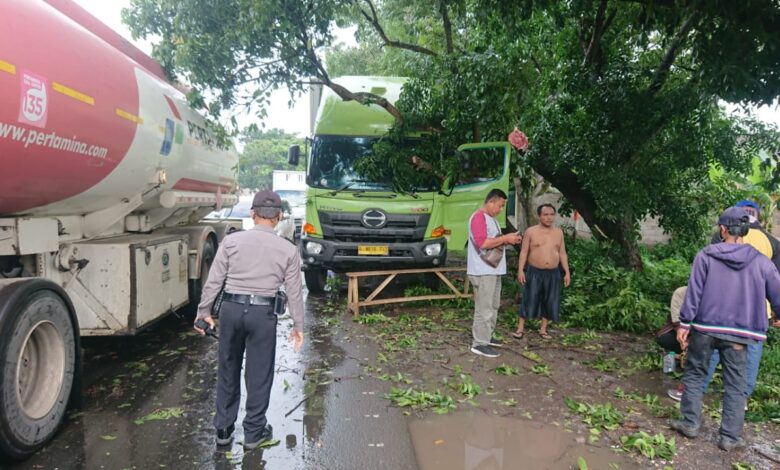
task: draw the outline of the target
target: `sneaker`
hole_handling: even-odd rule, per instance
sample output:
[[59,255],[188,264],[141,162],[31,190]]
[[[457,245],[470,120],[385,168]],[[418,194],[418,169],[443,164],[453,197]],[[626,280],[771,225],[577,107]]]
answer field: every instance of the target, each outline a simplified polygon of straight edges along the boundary
[[694,428],[685,423],[683,420],[671,420],[669,424],[670,428],[689,438],[696,438],[699,433],[699,428]]
[[216,442],[218,446],[222,446],[229,445],[233,439],[234,425],[231,425],[226,428],[220,429],[217,430],[217,437]]
[[680,402],[684,393],[681,390],[677,389],[668,389],[667,392],[668,397],[672,399],[673,400]]
[[502,340],[497,338],[494,336],[490,339],[489,344],[491,346],[495,346],[499,347],[504,345],[502,344],[504,344]]
[[492,358],[499,357],[499,353],[494,350],[493,348],[488,345],[479,345],[471,347],[471,352],[483,356]]
[[273,434],[271,425],[267,424],[263,429],[260,434],[259,438],[255,441],[250,442],[248,441],[244,442],[244,448],[250,450],[257,448],[259,445],[272,439]]
[[719,448],[725,451],[729,452],[733,450],[741,448],[746,446],[746,442],[743,438],[739,438],[736,440],[721,436],[718,443]]

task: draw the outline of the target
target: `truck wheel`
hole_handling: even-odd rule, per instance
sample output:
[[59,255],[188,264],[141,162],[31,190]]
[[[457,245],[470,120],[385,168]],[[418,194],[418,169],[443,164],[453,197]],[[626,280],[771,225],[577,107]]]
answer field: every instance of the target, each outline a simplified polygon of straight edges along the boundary
[[28,457],[39,449],[54,436],[65,415],[77,368],[75,327],[66,302],[53,290],[44,288],[35,290],[28,295],[12,295],[7,303],[0,304],[0,409],[0,450],[10,458],[19,460]]
[[319,268],[312,268],[305,271],[304,272],[305,283],[310,294],[319,295],[324,294],[327,277],[327,270]]
[[202,289],[208,279],[208,275],[216,253],[215,244],[213,238],[209,237],[204,244],[202,249],[200,269],[200,277],[196,279],[189,279],[189,302],[185,311],[188,319],[194,319],[197,313],[197,308],[201,298]]

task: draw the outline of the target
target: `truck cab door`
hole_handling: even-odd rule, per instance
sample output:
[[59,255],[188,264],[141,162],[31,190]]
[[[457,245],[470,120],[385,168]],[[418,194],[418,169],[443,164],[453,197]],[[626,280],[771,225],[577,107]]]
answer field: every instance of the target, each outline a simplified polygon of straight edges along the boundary
[[[444,182],[442,192],[443,226],[451,232],[448,238],[448,248],[455,250],[464,249],[468,238],[468,221],[473,212],[483,205],[486,195],[493,189],[500,189],[508,195],[509,183],[510,146],[508,142],[489,142],[487,143],[465,144],[460,146],[455,157],[459,160],[455,170]],[[496,218],[503,229],[506,224],[506,207]]]

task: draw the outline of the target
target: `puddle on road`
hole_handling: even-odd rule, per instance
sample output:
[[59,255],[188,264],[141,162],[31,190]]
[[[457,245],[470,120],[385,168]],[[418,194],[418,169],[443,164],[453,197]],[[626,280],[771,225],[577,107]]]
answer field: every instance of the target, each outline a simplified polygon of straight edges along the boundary
[[[217,366],[217,343],[209,338],[202,338],[192,333],[187,321],[170,317],[135,338],[95,338],[85,342],[84,409],[72,413],[55,439],[37,454],[13,467],[18,469],[91,468],[248,468],[276,468],[293,469],[306,467],[306,458],[317,450],[328,415],[326,398],[334,381],[334,371],[343,361],[344,351],[332,343],[330,330],[318,321],[323,300],[309,298],[306,303],[307,342],[303,353],[295,354],[286,339],[292,324],[287,316],[280,321],[277,336],[276,372],[267,416],[274,429],[274,438],[281,442],[276,447],[245,452],[242,446],[245,390],[243,379],[241,386],[242,399],[232,446],[215,447],[215,431],[212,424]],[[142,419],[166,411],[176,411],[175,415],[165,419]]]
[[529,421],[480,414],[456,413],[451,415],[433,417],[429,419],[413,421],[409,425],[418,465],[420,470],[524,470],[566,470],[578,468],[578,458],[582,457],[590,469],[639,469],[638,465],[628,458],[608,448],[591,446],[578,443],[576,434],[555,426]]

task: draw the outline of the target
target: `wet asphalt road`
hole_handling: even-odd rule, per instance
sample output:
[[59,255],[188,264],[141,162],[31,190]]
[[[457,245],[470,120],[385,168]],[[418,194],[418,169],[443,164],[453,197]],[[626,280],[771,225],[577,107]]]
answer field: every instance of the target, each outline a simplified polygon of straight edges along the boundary
[[240,424],[245,410],[241,407],[233,446],[216,448],[212,423],[215,395],[217,342],[194,334],[188,321],[171,316],[139,336],[127,338],[87,338],[84,342],[84,407],[72,413],[53,441],[27,461],[8,467],[12,469],[124,469],[183,468],[355,469],[359,468],[396,469],[417,468],[405,417],[397,409],[389,408],[380,391],[359,378],[361,359],[375,356],[369,346],[351,343],[344,330],[323,325],[316,312],[324,305],[321,299],[309,298],[306,309],[306,341],[301,353],[295,354],[286,339],[292,324],[289,317],[281,317],[278,330],[276,372],[268,418],[280,443],[274,447],[244,452],[242,444],[243,436]]

